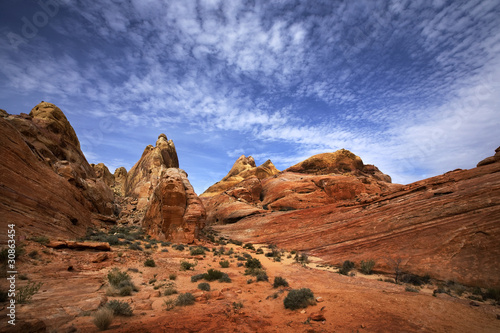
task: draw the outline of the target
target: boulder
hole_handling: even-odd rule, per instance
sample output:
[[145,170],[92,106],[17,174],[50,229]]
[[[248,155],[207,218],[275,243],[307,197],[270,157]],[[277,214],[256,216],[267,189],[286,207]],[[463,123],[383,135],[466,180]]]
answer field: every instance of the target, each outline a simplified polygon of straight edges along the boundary
[[97,164],[91,164],[98,179],[102,179],[106,185],[110,187],[114,185],[115,181],[115,179],[114,175],[110,173],[109,169],[107,167],[104,163],[101,163]]
[[500,161],[500,147],[498,147],[495,151],[495,155],[488,157],[484,159],[477,164],[477,167],[494,163]]

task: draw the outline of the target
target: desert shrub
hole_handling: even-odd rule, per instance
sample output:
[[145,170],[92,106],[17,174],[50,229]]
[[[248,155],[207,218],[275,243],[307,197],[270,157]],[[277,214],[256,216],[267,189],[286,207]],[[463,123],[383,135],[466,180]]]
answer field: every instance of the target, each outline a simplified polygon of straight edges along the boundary
[[273,287],[276,288],[281,287],[279,286],[287,287],[289,286],[288,282],[282,277],[279,276],[274,278]]
[[295,261],[302,264],[306,264],[310,262],[309,261],[307,253],[301,252],[302,253],[296,252],[294,257]]
[[131,281],[131,277],[125,272],[120,271],[118,268],[113,268],[108,274],[108,280],[111,286],[118,290],[118,294],[121,296],[130,296],[133,291],[137,291],[137,289]]
[[93,322],[99,329],[100,330],[104,330],[108,329],[112,322],[114,318],[112,309],[105,307],[101,308],[95,312]]
[[407,274],[402,274],[400,281],[404,283],[408,283],[413,285],[416,286],[420,286],[424,284],[426,284],[425,283],[421,277],[417,275],[409,273],[405,273]]
[[307,288],[302,288],[300,289],[296,289],[290,290],[288,294],[284,300],[284,304],[285,308],[294,310],[301,308],[305,308],[310,305],[316,304],[313,292]]
[[245,271],[244,275],[249,275],[256,276],[260,274],[265,273],[265,270],[260,268],[247,268]]
[[113,268],[110,272],[109,270],[107,277],[110,284],[115,287],[119,287],[119,285],[123,282],[132,280],[131,279],[131,277],[125,272],[120,271],[118,268]]
[[229,278],[228,274],[224,273],[223,273],[222,277],[217,281],[225,283],[230,283],[233,281]]
[[484,293],[483,294],[483,299],[488,300],[486,299],[491,299],[497,301],[495,302],[500,302],[500,288],[490,288]]
[[171,242],[161,242],[160,244],[162,245],[160,246],[167,247],[171,245]]
[[213,269],[210,269],[206,272],[208,273],[203,274],[203,278],[208,281],[213,281],[218,280],[223,277],[223,273],[221,271]]
[[176,249],[174,250],[183,251],[185,249],[184,245],[180,244],[178,245],[174,244],[173,246],[172,244],[172,248]]
[[133,243],[129,245],[129,249],[134,250],[143,251],[143,249],[140,244],[141,243]]
[[198,284],[198,289],[205,291],[210,291],[210,284],[205,282],[201,282],[203,283]]
[[19,288],[16,294],[16,299],[17,303],[21,304],[25,304],[30,302],[31,299],[38,291],[43,284],[42,282],[29,282],[26,286]]
[[38,251],[36,250],[31,251],[28,255],[29,257],[33,259],[37,259],[38,257]]
[[186,261],[181,261],[180,266],[180,270],[183,271],[190,270],[190,269],[195,267],[197,265],[196,261],[195,263],[191,263]]
[[23,280],[27,280],[30,278],[25,274],[19,274],[18,277],[18,279]]
[[247,282],[247,284],[250,284],[254,282],[253,279],[248,279]]
[[155,278],[151,279],[150,279],[148,283],[151,284],[153,284],[158,280]]
[[37,236],[30,239],[32,240],[39,243],[43,245],[45,245],[49,243],[49,238],[45,236]]
[[405,288],[405,291],[409,292],[413,292],[418,293],[419,291],[419,289],[408,286]]
[[373,267],[375,266],[375,262],[372,258],[371,260],[365,261],[362,260],[360,264],[360,269],[362,273],[368,275],[372,274]]
[[221,261],[219,263],[222,268],[228,268],[230,264],[229,261],[225,260]]
[[6,290],[1,289],[0,292],[0,303],[6,302],[8,299],[8,291]]
[[254,248],[253,244],[249,243],[246,244],[242,247],[250,250],[255,250],[255,246]]
[[200,280],[204,279],[204,274],[196,274],[198,275],[191,276],[191,282],[196,282]]
[[166,306],[166,310],[169,311],[175,308],[176,300],[172,299],[167,299],[169,300],[165,300],[164,303]]
[[167,296],[171,295],[176,294],[178,293],[176,289],[173,287],[169,287],[164,290],[164,295]]
[[195,298],[191,293],[187,292],[187,293],[180,294],[177,298],[176,303],[177,306],[185,306],[194,304],[195,300]]
[[349,272],[353,269],[355,265],[352,261],[347,260],[343,262],[342,266],[339,270],[339,273],[343,275],[348,275]]
[[169,280],[176,280],[177,278],[177,274],[173,273],[169,275]]
[[251,259],[247,259],[245,265],[246,268],[254,269],[257,268],[262,268],[262,265],[258,258],[252,258]]
[[262,248],[258,248],[260,249],[257,249],[256,254],[263,254],[264,253]]
[[240,261],[245,261],[248,259],[243,256],[237,256],[237,260]]
[[149,243],[147,243],[147,245],[146,243],[144,247],[147,249],[151,249],[152,247],[153,246]]
[[105,306],[113,311],[113,315],[118,316],[132,316],[132,310],[129,303],[116,300],[110,300]]
[[255,275],[256,279],[256,282],[263,281],[268,281],[268,277],[267,273],[263,270],[261,270]]
[[154,260],[150,258],[151,259],[147,259],[144,263],[144,266],[149,267],[155,267],[156,265]]
[[140,271],[136,268],[128,268],[127,271],[131,271],[132,272],[137,273]]
[[243,244],[243,242],[241,241],[230,239],[229,242],[234,244],[238,246],[242,246]]
[[195,248],[191,248],[190,253],[192,255],[203,255],[205,254],[205,250],[203,248],[199,247],[193,247]]

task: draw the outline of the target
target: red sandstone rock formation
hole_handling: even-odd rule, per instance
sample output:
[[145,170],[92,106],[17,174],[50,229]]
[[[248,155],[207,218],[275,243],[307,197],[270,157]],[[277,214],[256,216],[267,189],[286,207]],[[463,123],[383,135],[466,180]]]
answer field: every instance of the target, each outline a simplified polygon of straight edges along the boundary
[[340,264],[345,260],[355,261],[358,265],[361,260],[375,259],[376,263],[375,270],[393,274],[398,261],[402,270],[422,275],[427,274],[437,279],[452,280],[468,285],[476,285],[484,287],[500,287],[500,267],[497,262],[500,257],[500,179],[500,161],[469,170],[458,170],[410,184],[398,190],[394,189],[349,205],[342,201],[313,208],[286,212],[275,212],[243,218],[238,223],[214,227],[228,237],[246,242],[273,243],[280,247],[305,251],[322,258],[332,264]]
[[199,197],[197,196],[187,178],[187,174],[183,170],[176,168],[165,168],[160,171],[159,182],[152,194],[142,224],[148,234],[158,239],[184,243],[192,243],[198,236],[205,223],[205,209]]
[[124,186],[126,196],[134,197],[138,199],[138,204],[137,208],[141,210],[145,208],[149,198],[154,188],[158,185],[162,168],[178,168],[179,164],[177,155],[174,144],[172,140],[168,140],[165,134],[160,134],[155,147],[148,145],[145,149],[140,159],[132,168],[128,173]]
[[[247,216],[266,213],[270,211],[286,211],[316,207],[341,202],[345,205],[352,205],[369,200],[379,196],[383,193],[399,189],[401,185],[391,184],[389,176],[383,174],[374,165],[364,165],[360,157],[343,149],[336,152],[316,155],[281,172],[268,177],[260,178],[253,176],[248,176],[242,181],[230,188],[217,195],[213,192],[203,198],[207,211],[207,224],[218,224],[233,223]],[[217,187],[219,183],[228,186],[233,183],[224,180],[235,179],[234,174],[239,176],[251,169],[251,163],[242,155],[225,178],[210,188]]]
[[252,156],[246,157],[242,154],[236,161],[226,176],[220,181],[208,188],[200,197],[205,198],[211,197],[219,194],[231,188],[246,179],[252,177],[256,177],[259,179],[263,179],[276,174],[279,172],[270,160],[257,167]]
[[102,179],[106,185],[110,187],[114,186],[115,182],[115,178],[113,174],[112,175],[106,165],[102,163],[97,163],[99,164],[91,164],[91,167],[93,167],[95,173],[97,178]]

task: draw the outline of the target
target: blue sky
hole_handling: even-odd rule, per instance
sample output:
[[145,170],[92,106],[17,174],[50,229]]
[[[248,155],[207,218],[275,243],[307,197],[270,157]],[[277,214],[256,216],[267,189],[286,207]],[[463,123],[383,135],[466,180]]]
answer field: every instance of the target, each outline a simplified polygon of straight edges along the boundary
[[408,183],[459,168],[471,168],[500,145],[500,1],[361,1],[251,1],[131,0],[127,1],[3,0],[0,5],[0,107],[13,114],[27,113],[42,100],[57,104],[67,115],[78,135],[84,152],[91,163],[105,162],[112,172],[118,166],[132,167],[148,144],[154,144],[160,132],[174,140],[181,164],[198,194],[222,178],[241,154],[253,155],[258,165],[270,158],[279,169],[284,169],[314,154],[345,148],[360,156],[365,163],[375,164],[398,183]]

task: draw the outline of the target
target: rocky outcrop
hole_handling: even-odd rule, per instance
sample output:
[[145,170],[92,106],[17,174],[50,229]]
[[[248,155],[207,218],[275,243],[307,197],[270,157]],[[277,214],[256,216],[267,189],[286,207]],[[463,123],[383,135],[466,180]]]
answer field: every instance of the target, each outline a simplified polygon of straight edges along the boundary
[[[7,224],[15,224],[17,236],[46,235],[51,235],[51,237],[76,237],[84,234],[87,228],[91,226],[91,212],[94,211],[93,206],[82,193],[82,191],[54,172],[51,166],[41,159],[36,150],[32,150],[20,132],[8,121],[4,118],[0,118],[0,157],[0,220]],[[0,239],[5,240],[7,233],[1,233]]]
[[[316,155],[281,172],[267,177],[248,176],[237,184],[217,195],[213,191],[209,197],[202,197],[207,211],[207,224],[218,224],[233,223],[247,216],[266,213],[272,211],[284,211],[310,208],[323,206],[328,204],[353,205],[372,200],[384,193],[398,190],[402,185],[391,184],[389,176],[385,175],[376,167],[372,165],[364,165],[360,157],[344,149],[336,152]],[[252,159],[241,156],[224,179],[237,179],[252,169]],[[222,183],[227,187],[230,183],[223,180],[212,187]]]
[[332,204],[286,212],[275,212],[243,218],[238,223],[213,227],[227,237],[247,242],[276,244],[280,247],[304,251],[322,258],[329,263],[339,265],[346,259],[358,263],[362,260],[374,259],[376,263],[375,269],[381,272],[394,273],[397,263],[402,270],[443,280],[453,280],[462,284],[486,287],[500,287],[500,267],[497,263],[500,256],[500,223],[500,163],[492,163],[469,170],[458,170],[410,184],[398,190],[387,191],[352,205]]
[[87,161],[81,150],[79,141],[73,128],[62,111],[52,103],[42,102],[31,110],[30,114],[8,115],[3,117],[20,132],[24,141],[39,160],[52,167],[55,172],[64,178],[71,184],[80,190],[85,197],[92,205],[95,212],[105,215],[113,215],[115,211],[113,193],[109,187],[102,179],[97,178],[94,170]]
[[220,181],[208,188],[200,197],[205,198],[211,197],[219,194],[229,189],[244,180],[251,177],[256,177],[259,179],[264,179],[280,172],[279,171],[270,160],[257,167],[252,156],[247,157],[242,155],[236,161],[226,176]]
[[183,170],[176,168],[162,168],[159,175],[159,181],[152,192],[142,225],[148,234],[155,238],[177,242],[186,243],[191,243],[198,237],[200,230],[204,227],[206,217],[204,207],[199,197],[197,196],[187,178],[187,174]]
[[148,145],[145,149],[140,159],[132,168],[128,173],[124,186],[124,191],[126,196],[134,197],[138,199],[138,204],[137,208],[140,210],[145,208],[147,204],[150,195],[159,182],[161,173],[163,168],[178,168],[179,164],[175,146],[172,140],[168,140],[165,134],[160,134],[155,147]]
[[498,147],[495,151],[495,155],[488,157],[484,159],[477,164],[477,167],[490,164],[495,163],[500,161],[500,147]]
[[110,187],[114,186],[115,182],[115,178],[113,174],[112,175],[106,165],[102,163],[97,163],[99,164],[91,164],[92,169],[93,168],[97,178],[102,179],[105,184]]
[[120,167],[115,170],[114,175],[114,190],[116,194],[120,196],[124,196],[124,188],[127,177],[127,171],[124,167]]
[[390,183],[391,179],[390,176],[383,174],[375,165],[365,165],[360,157],[345,149],[341,149],[332,153],[326,153],[315,155],[285,170],[284,171],[317,175],[340,174],[342,175],[367,176],[374,178],[378,180]]

